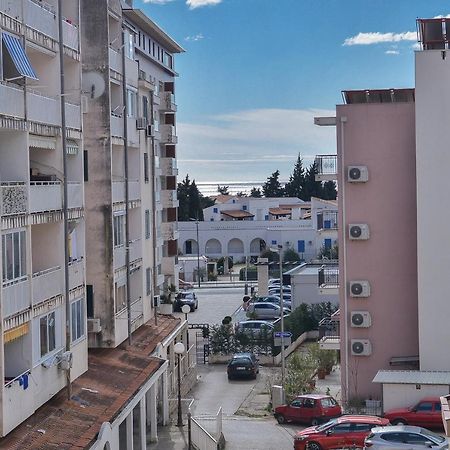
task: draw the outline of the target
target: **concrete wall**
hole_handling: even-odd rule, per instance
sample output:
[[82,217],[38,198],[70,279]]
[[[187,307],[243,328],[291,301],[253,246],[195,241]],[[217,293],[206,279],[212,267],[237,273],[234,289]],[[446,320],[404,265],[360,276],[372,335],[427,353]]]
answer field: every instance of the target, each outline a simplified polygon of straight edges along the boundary
[[[415,146],[414,103],[392,103],[387,104],[356,104],[337,106],[337,117],[338,166],[340,192],[339,201],[339,211],[341,338],[342,386],[344,397],[378,398],[381,394],[381,386],[371,382],[378,370],[389,368],[390,357],[418,355],[417,308],[416,225]],[[347,165],[367,165],[370,180],[366,183],[349,183],[344,175]],[[347,291],[350,280],[369,280],[372,294],[367,298],[352,298]],[[367,223],[370,228],[370,240],[352,241],[348,239],[349,223]],[[369,311],[373,324],[368,328],[355,328],[350,326],[350,315],[352,311]],[[371,356],[351,356],[351,339],[369,339],[372,345]],[[419,217],[427,216],[427,212],[420,211]]]
[[450,359],[443,356],[443,346],[450,341],[450,329],[448,325],[448,316],[449,308],[447,282],[450,259],[450,244],[446,224],[449,214],[448,209],[442,206],[447,203],[448,177],[448,167],[450,167],[450,153],[447,149],[450,138],[448,104],[450,100],[450,88],[448,81],[450,74],[450,60],[443,57],[441,50],[416,51],[416,127],[417,203],[417,240],[419,244],[417,250],[420,365],[421,370],[450,370]]
[[313,269],[308,269],[308,273],[302,273],[291,275],[292,299],[292,305],[293,309],[297,308],[301,303],[314,304],[325,302],[331,302],[337,305],[339,302],[338,294],[332,294],[324,295],[319,292],[318,283],[318,272],[319,266],[316,267],[314,267],[314,273],[310,273]]

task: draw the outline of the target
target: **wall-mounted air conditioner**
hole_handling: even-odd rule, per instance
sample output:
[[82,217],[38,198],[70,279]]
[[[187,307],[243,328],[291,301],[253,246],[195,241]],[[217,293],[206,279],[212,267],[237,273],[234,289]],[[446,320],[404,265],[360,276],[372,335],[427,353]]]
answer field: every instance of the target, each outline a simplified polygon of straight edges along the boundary
[[366,240],[370,238],[369,225],[367,224],[349,224],[349,239],[352,240]]
[[370,341],[366,339],[352,339],[351,342],[351,354],[355,356],[367,356],[371,355],[372,351],[372,347]]
[[369,312],[367,311],[352,311],[351,314],[351,325],[352,327],[363,328],[367,328],[371,326],[371,316]]
[[347,178],[348,182],[354,183],[358,183],[367,182],[369,178],[368,170],[366,166],[348,166],[347,169]]
[[366,280],[359,280],[355,281],[350,281],[349,286],[350,296],[353,297],[369,297],[370,295],[370,285],[368,281]]
[[147,118],[145,117],[138,117],[136,120],[136,126],[137,130],[145,130],[147,127]]

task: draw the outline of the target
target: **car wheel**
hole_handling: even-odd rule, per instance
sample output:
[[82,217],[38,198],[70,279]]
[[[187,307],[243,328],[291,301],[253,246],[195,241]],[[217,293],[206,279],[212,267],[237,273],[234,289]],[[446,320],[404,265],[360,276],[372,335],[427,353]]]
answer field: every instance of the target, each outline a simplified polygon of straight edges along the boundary
[[283,424],[286,423],[286,419],[285,419],[284,415],[280,414],[276,414],[275,417],[277,421],[279,424]]
[[315,418],[314,417],[311,421],[311,425],[314,426],[316,426],[320,424],[320,423],[319,419]]
[[314,442],[311,442],[307,443],[307,450],[322,450],[321,445],[316,442],[312,441]]
[[407,425],[407,421],[403,419],[395,419],[391,422],[392,424],[393,425]]

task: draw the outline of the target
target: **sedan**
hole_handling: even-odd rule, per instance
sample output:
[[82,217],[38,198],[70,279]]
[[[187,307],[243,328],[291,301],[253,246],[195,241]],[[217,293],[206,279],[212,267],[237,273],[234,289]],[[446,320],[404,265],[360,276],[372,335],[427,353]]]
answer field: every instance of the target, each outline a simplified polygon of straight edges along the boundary
[[370,434],[372,428],[389,425],[388,420],[380,417],[359,415],[350,415],[337,418],[317,427],[311,427],[297,433],[294,438],[294,450],[327,450],[347,448],[362,448],[366,437]]
[[174,309],[177,310],[181,311],[182,306],[187,305],[190,307],[192,313],[195,309],[199,308],[198,307],[198,300],[196,294],[193,292],[180,292],[176,297],[176,299],[174,303]]
[[[252,316],[257,319],[278,319],[281,315],[281,309],[279,305],[271,303],[262,302],[252,303],[254,304],[249,305],[247,312],[247,316],[251,317]],[[283,310],[285,316],[291,312],[289,308],[284,308]]]
[[[281,301],[279,296],[274,295],[270,295],[268,296],[264,296],[256,297],[253,301],[253,303],[266,302],[273,303],[279,305],[280,305]],[[283,304],[284,307],[291,309],[292,304],[290,300],[284,299]]]
[[227,368],[227,375],[229,380],[240,377],[248,377],[256,379],[257,375],[259,372],[259,367],[258,360],[253,353],[236,353],[229,362]]
[[364,441],[364,449],[377,450],[424,450],[430,448],[437,450],[444,450],[448,449],[448,443],[447,439],[435,433],[420,427],[410,426],[393,426],[382,428],[374,428]]

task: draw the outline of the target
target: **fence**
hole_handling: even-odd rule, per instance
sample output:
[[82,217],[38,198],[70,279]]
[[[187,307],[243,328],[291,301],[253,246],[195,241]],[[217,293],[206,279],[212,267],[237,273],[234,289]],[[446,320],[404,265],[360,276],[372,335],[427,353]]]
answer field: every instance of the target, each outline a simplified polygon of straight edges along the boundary
[[215,420],[215,432],[211,433],[204,428],[200,423],[199,419],[191,416],[190,409],[192,402],[189,406],[188,421],[189,419],[189,439],[193,449],[194,448],[201,450],[216,450],[221,448],[224,443],[222,432],[222,408],[220,408],[216,415],[211,419]]

